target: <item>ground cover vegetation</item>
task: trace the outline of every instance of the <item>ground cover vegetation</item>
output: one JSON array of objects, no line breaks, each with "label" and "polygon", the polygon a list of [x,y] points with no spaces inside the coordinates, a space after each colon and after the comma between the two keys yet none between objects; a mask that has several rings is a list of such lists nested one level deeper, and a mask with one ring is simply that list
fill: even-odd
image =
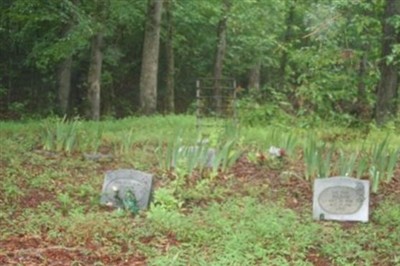
[{"label": "ground cover vegetation", "polygon": [[[1,122],[1,137],[3,144],[0,160],[1,165],[0,262],[7,265],[63,264],[74,265],[323,265],[395,265],[399,263],[400,179],[399,147],[400,141],[398,129],[389,127],[382,129],[371,125],[369,130],[335,127],[322,123],[316,127],[295,126],[290,120],[273,120],[269,125],[255,126],[247,125],[197,129],[195,116],[164,116],[140,117],[96,122],[56,118],[18,122]],[[370,221],[366,223],[336,222],[316,222],[311,219],[312,193],[312,180],[336,175],[348,175],[371,181]],[[149,209],[138,213],[129,209],[112,209],[98,204],[105,171],[119,168],[134,168],[155,174],[153,201]],[[212,147],[218,154],[211,163],[211,167],[205,167],[205,151]],[[271,146],[285,148],[285,155],[281,157],[272,156],[268,151]],[[195,144],[202,145],[200,150],[178,149]],[[105,155],[94,159],[87,154]]]},{"label": "ground cover vegetation", "polygon": [[[193,265],[400,265],[400,121],[399,116],[400,0],[304,0],[300,1],[262,0],[150,0],[144,1],[112,0],[80,1],[3,0],[0,9],[0,171],[0,265]],[[368,223],[334,222],[316,222],[311,219],[312,185],[315,179],[339,175],[371,180],[370,214]],[[128,201],[121,210],[99,205],[102,182],[106,170],[130,168],[155,174],[153,197],[149,210],[140,211]],[[211,117],[214,127],[200,127],[196,115],[196,81],[199,77],[212,79],[216,97],[223,78],[234,78],[236,100],[231,104],[238,116],[233,121]]]}]

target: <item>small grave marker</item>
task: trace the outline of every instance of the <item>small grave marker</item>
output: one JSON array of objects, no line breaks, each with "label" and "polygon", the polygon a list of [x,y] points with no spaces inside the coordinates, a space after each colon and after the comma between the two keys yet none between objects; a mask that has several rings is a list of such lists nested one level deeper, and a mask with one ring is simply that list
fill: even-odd
[{"label": "small grave marker", "polygon": [[356,179],[347,177],[331,177],[333,178],[316,179],[314,182],[313,207],[313,218],[318,220],[358,221],[368,222],[369,212],[369,181]]},{"label": "small grave marker", "polygon": [[123,207],[123,201],[127,199],[132,195],[135,197],[137,206],[140,209],[146,209],[149,205],[152,187],[152,181],[153,175],[148,173],[130,169],[118,169],[120,170],[110,171],[106,172],[101,195],[100,203],[104,205],[122,208]]}]

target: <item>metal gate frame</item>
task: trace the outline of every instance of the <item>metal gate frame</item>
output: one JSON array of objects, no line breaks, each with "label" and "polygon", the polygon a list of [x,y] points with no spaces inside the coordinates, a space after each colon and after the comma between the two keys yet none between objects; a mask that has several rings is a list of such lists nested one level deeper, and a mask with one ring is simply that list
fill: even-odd
[{"label": "metal gate frame", "polygon": [[237,122],[236,93],[236,80],[231,78],[213,79],[215,78],[201,78],[196,81],[196,98],[197,108],[196,113],[197,123],[197,127],[206,126],[217,126],[221,121],[225,122],[230,121],[236,124]]}]

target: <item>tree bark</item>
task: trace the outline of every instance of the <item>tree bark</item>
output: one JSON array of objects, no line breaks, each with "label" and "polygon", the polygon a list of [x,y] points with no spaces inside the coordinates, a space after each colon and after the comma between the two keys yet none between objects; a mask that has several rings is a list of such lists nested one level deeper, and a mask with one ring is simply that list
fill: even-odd
[{"label": "tree bark", "polygon": [[68,57],[63,60],[60,64],[59,71],[59,84],[58,95],[60,110],[62,114],[62,115],[66,115],[68,111],[68,107],[70,91],[71,87],[71,79],[72,59],[72,55],[69,55]]},{"label": "tree bark", "polygon": [[217,114],[221,114],[221,104],[222,104],[220,96],[221,92],[221,81],[223,74],[223,63],[225,56],[226,48],[227,44],[226,40],[227,26],[227,16],[229,11],[230,5],[230,0],[224,0],[223,5],[223,12],[222,17],[218,23],[217,40],[217,46],[215,59],[214,70],[214,77],[215,81],[214,83],[214,87],[216,102],[216,110]]},{"label": "tree bark", "polygon": [[[295,15],[295,3],[294,3],[290,5],[286,20],[286,29],[285,34],[283,40],[285,46],[290,44],[289,43],[292,38],[292,34],[293,30],[292,31]],[[286,79],[286,70],[288,58],[288,53],[287,48],[284,48],[280,62],[280,65],[278,75],[279,80],[278,82],[278,86],[281,90],[284,88]]]},{"label": "tree bark", "polygon": [[140,92],[141,112],[147,115],[154,114],[157,110],[157,79],[158,69],[159,53],[160,31],[160,25],[163,0],[148,0],[148,6],[147,17],[144,40],[142,61],[140,81]]},{"label": "tree bark", "polygon": [[101,33],[98,33],[92,37],[91,46],[91,57],[88,78],[88,99],[90,107],[88,116],[93,120],[100,120],[100,103],[101,81],[101,77],[102,61],[103,57],[101,49],[103,41],[103,37]]},{"label": "tree bark", "polygon": [[[69,103],[71,87],[71,76],[73,57],[73,52],[69,53],[59,65],[58,74],[58,91],[59,109],[62,115],[66,115],[68,112]],[[73,13],[68,22],[66,22],[63,28],[62,35],[63,38],[67,38],[71,31],[76,19],[76,15]],[[75,5],[77,4],[77,0],[73,0],[71,4]]]},{"label": "tree bark", "polygon": [[351,109],[350,112],[354,114],[359,118],[364,120],[371,119],[371,115],[367,102],[367,94],[365,80],[364,82],[367,69],[367,49],[364,49],[364,51],[360,60],[359,64],[358,77],[358,81],[357,100],[355,104]]},{"label": "tree bark", "polygon": [[394,116],[397,111],[398,98],[399,94],[399,67],[392,63],[387,62],[386,57],[392,53],[392,46],[395,44],[400,43],[400,34],[396,32],[394,26],[388,23],[388,19],[400,14],[400,1],[396,0],[386,0],[386,6],[384,14],[382,50],[382,59],[380,66],[381,77],[377,87],[377,97],[375,118],[378,125],[383,125],[392,115]]},{"label": "tree bark", "polygon": [[166,84],[167,88],[166,99],[166,109],[167,113],[174,113],[175,109],[175,105],[174,103],[175,99],[174,90],[175,68],[174,51],[173,45],[174,33],[173,8],[173,0],[166,0],[166,19],[167,27],[166,50],[166,57],[167,65]]},{"label": "tree bark", "polygon": [[253,67],[250,71],[249,76],[249,80],[248,85],[249,89],[254,89],[258,91],[260,90],[260,79],[261,63],[259,60]]}]

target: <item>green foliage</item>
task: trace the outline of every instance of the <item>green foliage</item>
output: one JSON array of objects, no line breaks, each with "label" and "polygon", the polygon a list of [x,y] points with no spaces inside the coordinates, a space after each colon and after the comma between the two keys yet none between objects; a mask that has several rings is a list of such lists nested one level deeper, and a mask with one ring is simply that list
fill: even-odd
[{"label": "green foliage", "polygon": [[6,202],[10,202],[11,203],[16,200],[25,195],[25,194],[21,188],[11,180],[5,180],[2,184],[1,189],[4,194],[4,198]]},{"label": "green foliage", "polygon": [[[368,134],[361,129],[334,127],[322,121],[317,127],[301,127],[302,120],[290,127],[274,120],[269,126],[242,127],[235,133],[232,128],[209,130],[203,135],[197,131],[195,118],[190,116],[153,116],[96,122],[80,121],[76,136],[78,144],[70,154],[45,152],[39,148],[43,143],[41,135],[48,127],[55,137],[57,125],[69,131],[74,121],[50,121],[0,122],[0,135],[4,148],[0,154],[0,175],[2,179],[0,186],[0,235],[3,251],[10,255],[5,259],[13,259],[9,243],[24,240],[26,245],[41,243],[44,248],[56,246],[73,248],[71,254],[89,254],[88,263],[97,260],[117,261],[142,258],[150,265],[164,265],[173,263],[179,265],[312,265],[309,259],[318,256],[321,261],[337,265],[378,264],[396,265],[399,261],[399,217],[398,199],[395,194],[382,194],[371,208],[369,223],[342,224],[335,222],[315,222],[311,220],[308,197],[296,197],[299,203],[293,210],[286,205],[293,200],[292,187],[282,180],[275,186],[269,181],[285,172],[294,172],[293,177],[306,173],[306,155],[318,152],[319,160],[325,160],[320,166],[316,163],[310,180],[329,167],[331,173],[356,173],[364,179],[373,164],[379,168],[381,157],[391,160],[398,151],[400,139],[394,128],[371,128]],[[100,190],[105,169],[127,167],[126,152],[112,161],[96,162],[83,160],[78,151],[85,150],[82,138],[99,136],[102,148],[108,148],[110,153],[118,153],[124,140],[132,132],[131,168],[139,165],[148,171],[157,173],[151,209],[132,215],[135,199],[126,202],[127,210],[111,211],[99,205]],[[279,168],[264,168],[244,160],[233,171],[221,172],[224,163],[220,163],[218,175],[213,178],[205,171],[202,176],[195,170],[185,176],[163,170],[157,163],[155,148],[159,145],[165,152],[170,140],[180,139],[182,144],[193,145],[197,136],[196,141],[209,137],[209,145],[221,151],[257,153],[267,151],[270,146],[295,147],[289,160],[283,159]],[[378,193],[385,191],[379,182],[389,182],[387,162],[378,183]],[[250,169],[248,179],[243,179],[236,172],[246,173]],[[265,174],[265,181],[254,175],[252,171]],[[40,252],[43,262],[47,257],[47,252]],[[35,255],[41,250],[35,249],[34,260],[41,260]],[[398,172],[398,159],[394,167]],[[398,177],[393,175],[391,183]],[[178,128],[185,129],[178,134]],[[25,253],[25,259],[32,258]]]},{"label": "green foliage", "polygon": [[370,153],[371,154],[370,167],[369,173],[372,183],[372,192],[377,193],[380,181],[390,182],[394,175],[394,170],[397,164],[399,156],[399,149],[390,149],[388,145],[389,145],[389,136],[382,140],[382,141],[372,145]]},{"label": "green foliage", "polygon": [[229,44],[227,52],[227,65],[231,66],[227,69],[232,76],[237,76],[242,75],[258,63],[267,67],[277,67],[279,59],[274,54],[280,41],[279,39],[285,27],[284,22],[285,10],[287,5],[284,1],[264,0],[260,1],[244,0],[242,1],[232,1],[232,7],[229,15],[228,26]]},{"label": "green foliage", "polygon": [[272,88],[264,88],[260,91],[250,90],[249,94],[245,96],[238,100],[238,108],[239,118],[240,122],[244,125],[248,125],[252,126],[259,125],[267,125],[274,121],[281,121],[282,124],[290,122],[292,118],[289,114],[290,108],[290,104],[288,103],[287,96],[283,94],[278,92]]},{"label": "green foliage", "polygon": [[54,119],[51,118],[43,121],[41,141],[42,141],[44,149],[50,151],[62,151],[70,153],[77,148],[77,138],[79,130],[80,124],[79,119],[75,119],[72,121],[68,121],[65,117],[61,119],[56,118]]},{"label": "green foliage", "polygon": [[79,149],[83,151],[98,152],[99,149],[102,143],[103,134],[104,130],[101,125],[97,124],[92,126],[95,127],[90,129],[92,130],[84,130],[80,131],[80,138]]},{"label": "green foliage", "polygon": [[63,213],[67,213],[73,207],[73,203],[71,198],[68,193],[62,193],[58,195],[57,198],[61,205],[61,210]]},{"label": "green foliage", "polygon": [[304,146],[303,149],[304,158],[306,166],[305,177],[307,181],[316,177],[321,178],[329,177],[330,173],[331,164],[331,160],[334,149],[334,145],[328,145],[322,142],[317,142],[313,137],[309,136],[308,140]]},{"label": "green foliage", "polygon": [[[249,72],[259,65],[261,73],[261,97],[243,97],[239,104],[243,124],[269,124],[274,119],[291,122],[299,117],[288,117],[288,114],[301,116],[312,115],[311,120],[331,119],[337,123],[352,125],[360,123],[359,116],[368,121],[377,102],[375,89],[380,77],[377,63],[383,59],[396,66],[399,62],[400,46],[395,44],[386,58],[381,58],[382,22],[385,1],[303,1],[294,5],[291,1],[268,0],[253,0],[229,1],[229,10],[224,14],[222,1],[212,0],[195,2],[170,0],[172,4],[173,39],[175,74],[176,105],[179,112],[185,112],[194,98],[194,80],[199,77],[209,77],[213,74],[215,49],[217,45],[216,31],[223,16],[227,18],[227,45],[224,63],[224,76],[235,78],[242,89],[248,87]],[[0,112],[5,118],[21,118],[50,115],[57,112],[57,91],[60,63],[67,58],[72,57],[72,69],[69,114],[84,115],[91,37],[100,32],[104,37],[102,76],[102,111],[105,117],[122,117],[134,114],[139,108],[140,57],[143,44],[143,34],[146,16],[146,1],[117,0],[113,1],[77,1],[68,0],[47,2],[36,0],[7,0],[3,6],[0,22],[1,53],[0,72],[5,74],[1,77],[0,98],[2,105]],[[164,70],[167,64],[163,50],[160,57],[159,112],[163,111],[165,91]],[[162,44],[169,38],[168,28],[163,19],[161,34]],[[400,23],[397,15],[387,19],[398,33]]]},{"label": "green foliage", "polygon": [[371,187],[371,189],[373,193],[377,193],[378,191],[379,186],[381,179],[381,173],[374,165],[372,166],[371,167],[369,171],[372,184]]},{"label": "green foliage", "polygon": [[[377,221],[376,222],[382,226],[390,226],[393,228],[397,228],[400,224],[400,208],[399,208],[391,203],[390,199],[386,199],[376,210],[373,214],[373,219]],[[395,234],[399,234],[399,232],[394,232]]]},{"label": "green foliage", "polygon": [[154,208],[160,208],[169,211],[179,210],[182,206],[183,202],[177,199],[175,195],[174,194],[174,190],[173,190],[169,188],[160,188],[155,191],[154,195],[154,199],[152,203],[151,210],[153,211]]},{"label": "green foliage", "polygon": [[[158,265],[174,259],[185,265],[201,261],[206,264],[221,265],[253,265],[257,263],[272,265],[280,265],[295,261],[301,263],[310,244],[315,240],[312,233],[316,229],[314,225],[301,223],[293,212],[270,205],[266,206],[249,197],[239,199],[233,199],[221,204],[214,203],[203,210],[197,210],[190,216],[175,216],[165,221],[164,217],[158,217],[163,220],[157,223],[162,231],[173,231],[180,242],[187,243],[164,254],[160,254],[149,263]],[[295,224],[298,230],[288,230]]]},{"label": "green foliage", "polygon": [[212,170],[214,174],[218,174],[217,173],[219,169],[221,172],[225,172],[229,169],[228,168],[232,166],[240,156],[240,152],[234,149],[234,144],[235,144],[234,140],[230,140],[223,144],[222,148],[216,152],[216,156],[212,162]]},{"label": "green foliage", "polygon": [[356,177],[359,178],[362,176],[365,171],[367,167],[368,161],[366,157],[361,157],[361,158],[358,163],[356,174]]},{"label": "green foliage", "polygon": [[[368,63],[379,57],[379,38],[381,30],[379,15],[382,7],[381,3],[374,6],[360,2],[348,1],[339,1],[334,3],[320,3],[312,4],[305,14],[305,22],[309,33],[305,37],[310,39],[310,43],[290,54],[296,69],[296,83],[299,84],[295,92],[302,104],[300,111],[314,113],[323,117],[336,117],[337,113],[348,114],[349,108],[357,99],[366,102],[368,108],[372,108],[372,93],[378,78],[377,69],[370,65],[365,69],[366,73],[361,77],[357,67],[365,55]],[[365,99],[360,99],[357,90],[361,79],[366,91]]]},{"label": "green foliage", "polygon": [[[156,151],[161,167],[168,171],[173,170],[180,176],[185,176],[190,174],[196,169],[202,173],[205,168],[212,168],[213,175],[216,175],[218,171],[226,172],[235,162],[240,157],[240,152],[236,150],[235,146],[236,144],[235,134],[232,136],[232,131],[222,131],[222,132],[211,134],[206,137],[201,136],[194,142],[185,145],[182,135],[182,132],[177,132],[167,144],[166,150],[160,144]],[[213,141],[218,139],[217,146],[212,146]]]},{"label": "green foliage", "polygon": [[355,154],[351,154],[348,156],[346,156],[344,152],[341,149],[339,152],[339,159],[338,168],[339,166],[338,172],[340,176],[352,176],[352,172],[353,173],[356,161],[356,156]]}]

